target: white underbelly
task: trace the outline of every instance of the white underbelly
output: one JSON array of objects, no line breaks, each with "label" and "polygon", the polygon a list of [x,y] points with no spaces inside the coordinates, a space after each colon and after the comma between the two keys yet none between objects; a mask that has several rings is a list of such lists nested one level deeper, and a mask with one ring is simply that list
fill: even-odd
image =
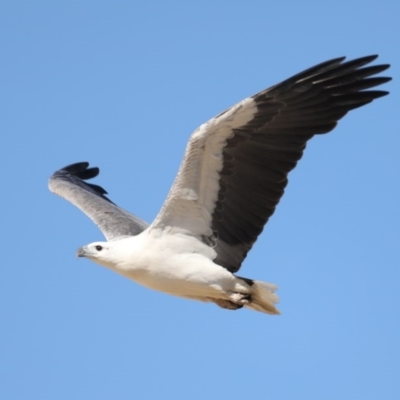
[{"label": "white underbelly", "polygon": [[194,237],[183,234],[169,234],[164,231],[158,230],[145,232],[135,237],[127,239],[122,245],[129,250],[121,262],[112,267],[113,270],[148,288],[178,296],[191,298],[214,297],[221,298],[221,294],[234,290],[238,280],[227,270],[212,261],[215,256],[215,251]]},{"label": "white underbelly", "polygon": [[230,288],[233,283],[233,275],[225,269],[215,264],[209,259],[198,254],[182,254],[172,256],[167,259],[153,260],[153,262],[142,269],[133,271],[124,271],[123,275],[148,288],[178,296],[187,297],[220,297],[221,293]]}]

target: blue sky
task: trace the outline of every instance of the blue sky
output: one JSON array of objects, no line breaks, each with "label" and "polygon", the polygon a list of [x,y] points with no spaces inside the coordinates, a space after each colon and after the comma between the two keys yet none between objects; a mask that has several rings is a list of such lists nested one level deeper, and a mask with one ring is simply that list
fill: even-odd
[{"label": "blue sky", "polygon": [[[399,6],[397,1],[223,1],[38,1],[3,2],[0,12],[1,152],[2,257],[0,272],[0,397],[6,399],[269,399],[399,399],[400,278],[399,234],[399,91]],[[99,231],[79,210],[47,191],[47,180],[53,171],[72,162],[88,161],[102,170],[97,182],[106,188],[115,202],[150,222],[155,217],[165,198],[179,166],[188,137],[198,125],[238,101],[321,61],[344,55],[351,58],[379,53],[379,62],[393,64],[388,74],[395,80],[382,87],[392,94],[346,116],[331,134],[313,139],[291,178],[284,198],[242,267],[241,275],[279,284],[281,317],[272,317],[246,310],[231,312],[206,304],[191,302],[147,290],[87,260],[75,260],[75,249],[103,237]]]}]

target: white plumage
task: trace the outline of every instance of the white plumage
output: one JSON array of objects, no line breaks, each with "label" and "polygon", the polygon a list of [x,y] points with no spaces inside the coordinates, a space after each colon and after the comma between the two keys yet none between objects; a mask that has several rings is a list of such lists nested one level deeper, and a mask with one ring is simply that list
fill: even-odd
[{"label": "white plumage", "polygon": [[270,314],[279,314],[276,305],[275,285],[236,276],[237,271],[283,195],[288,175],[302,155],[307,142],[313,135],[330,132],[349,110],[362,106],[388,93],[383,91],[364,90],[389,81],[387,77],[370,77],[388,68],[388,65],[363,67],[377,57],[370,56],[343,63],[344,58],[331,60],[309,69],[281,83],[244,100],[200,126],[191,136],[179,172],[164,204],[154,222],[150,225],[112,203],[106,196],[104,188],[85,182],[99,174],[99,168],[88,168],[89,164],[85,162],[70,165],[54,173],[49,182],[50,190],[65,198],[85,212],[101,229],[108,241],[92,243],[79,249],[78,256],[86,257],[149,288],[185,298],[215,303],[223,308],[237,309],[243,306]]}]

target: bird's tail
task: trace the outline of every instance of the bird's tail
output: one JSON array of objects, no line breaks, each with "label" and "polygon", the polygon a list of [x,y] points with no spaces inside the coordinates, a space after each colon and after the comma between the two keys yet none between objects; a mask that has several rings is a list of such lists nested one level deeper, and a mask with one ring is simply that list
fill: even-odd
[{"label": "bird's tail", "polygon": [[245,304],[245,307],[258,311],[273,315],[280,314],[279,310],[275,308],[275,304],[279,301],[279,297],[274,293],[277,289],[277,286],[266,282],[258,281],[252,281],[251,290],[251,301],[247,304]]}]

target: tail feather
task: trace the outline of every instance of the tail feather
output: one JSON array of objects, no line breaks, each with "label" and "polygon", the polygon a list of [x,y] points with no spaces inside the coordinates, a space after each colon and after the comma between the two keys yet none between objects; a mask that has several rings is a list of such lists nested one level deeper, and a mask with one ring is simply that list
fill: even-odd
[{"label": "tail feather", "polygon": [[279,297],[274,293],[277,289],[277,286],[266,282],[258,281],[253,281],[251,288],[251,302],[245,305],[245,307],[272,315],[280,315],[279,309],[275,308],[274,304],[278,303]]}]

